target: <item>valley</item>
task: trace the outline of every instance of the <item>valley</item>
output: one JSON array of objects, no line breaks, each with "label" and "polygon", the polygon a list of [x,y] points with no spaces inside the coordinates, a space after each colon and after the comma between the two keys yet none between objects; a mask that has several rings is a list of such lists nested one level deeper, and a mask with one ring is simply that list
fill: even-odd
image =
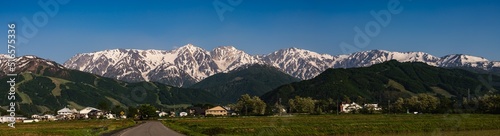
[{"label": "valley", "polygon": [[[145,119],[154,120],[161,119],[164,125],[178,132],[189,135],[211,135],[218,134],[241,135],[249,134],[298,135],[342,135],[346,134],[415,135],[432,133],[449,134],[492,133],[499,131],[494,122],[489,122],[484,120],[496,120],[497,115],[479,114],[477,113],[500,113],[497,107],[487,105],[497,105],[500,78],[495,73],[475,70],[470,68],[460,68],[438,67],[421,62],[403,62],[392,60],[363,67],[345,68],[329,68],[312,78],[306,80],[302,80],[291,75],[279,68],[264,64],[246,64],[229,71],[212,75],[188,87],[178,87],[158,82],[148,81],[130,82],[67,68],[55,62],[34,56],[16,57],[18,76],[16,80],[16,87],[18,98],[16,114],[21,116],[54,114],[59,108],[68,107],[79,110],[86,107],[99,107],[109,115],[120,113],[130,119],[120,118],[121,122],[98,118],[88,120],[80,118],[73,120],[49,122],[23,123],[17,125],[21,130],[14,135],[30,134],[39,135],[55,134],[70,135],[102,134],[136,125],[133,121]],[[214,117],[196,112],[200,109],[204,111],[218,105],[224,106],[232,116]],[[42,125],[45,127],[61,124],[81,124],[68,128],[51,127],[49,131],[40,131],[32,128]],[[465,114],[468,118],[459,118],[463,124],[455,126],[453,121],[443,127],[442,120],[454,119]],[[353,102],[366,105],[351,111],[347,111],[341,107]],[[133,111],[143,106],[155,107],[149,113]],[[208,122],[226,122],[219,126],[207,126]],[[7,82],[10,78],[4,74],[0,77],[0,82]],[[370,110],[366,104],[378,105],[378,110]],[[8,99],[0,99],[2,105],[8,104]],[[10,84],[0,84],[0,87],[8,88]],[[6,109],[0,109],[0,113],[7,114]],[[160,116],[162,111],[167,111],[166,116]],[[414,98],[426,103],[421,104]],[[491,126],[480,128],[476,126]],[[304,110],[304,106],[310,107]]]}]

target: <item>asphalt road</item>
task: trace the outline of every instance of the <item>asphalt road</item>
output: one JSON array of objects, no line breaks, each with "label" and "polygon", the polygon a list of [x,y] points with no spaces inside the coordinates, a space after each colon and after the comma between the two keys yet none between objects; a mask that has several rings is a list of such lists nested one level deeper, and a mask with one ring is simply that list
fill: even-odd
[{"label": "asphalt road", "polygon": [[142,124],[138,126],[123,130],[124,131],[114,134],[117,136],[185,136],[166,127],[161,123],[157,121],[149,121],[147,122]]}]

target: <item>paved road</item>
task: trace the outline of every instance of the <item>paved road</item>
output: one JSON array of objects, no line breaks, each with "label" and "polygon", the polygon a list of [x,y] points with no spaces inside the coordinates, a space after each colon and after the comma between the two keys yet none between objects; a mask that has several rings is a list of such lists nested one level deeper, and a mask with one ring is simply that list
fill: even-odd
[{"label": "paved road", "polygon": [[166,127],[161,123],[158,121],[149,121],[147,122],[135,127],[123,130],[123,131],[116,134],[118,136],[185,136]]}]

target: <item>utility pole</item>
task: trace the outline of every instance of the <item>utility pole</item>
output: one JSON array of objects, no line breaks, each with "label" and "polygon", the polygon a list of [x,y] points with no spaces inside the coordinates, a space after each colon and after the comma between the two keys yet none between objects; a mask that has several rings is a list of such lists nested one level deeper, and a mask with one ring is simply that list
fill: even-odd
[{"label": "utility pole", "polygon": [[471,100],[470,93],[470,89],[468,89],[468,98],[467,96],[468,99],[466,100],[470,101]]},{"label": "utility pole", "polygon": [[278,108],[279,112],[279,116],[282,116],[282,111],[281,98],[279,98],[278,104],[279,102],[278,106],[279,104]]},{"label": "utility pole", "polygon": [[337,97],[336,107],[337,113],[338,116],[339,114],[339,97]]},{"label": "utility pole", "polygon": [[389,99],[388,102],[388,113],[390,114],[391,109],[390,105],[391,101]]}]

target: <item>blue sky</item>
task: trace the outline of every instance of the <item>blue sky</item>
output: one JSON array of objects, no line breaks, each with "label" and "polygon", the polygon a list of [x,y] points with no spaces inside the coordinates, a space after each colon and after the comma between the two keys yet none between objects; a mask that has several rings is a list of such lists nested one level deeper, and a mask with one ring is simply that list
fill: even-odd
[{"label": "blue sky", "polygon": [[[64,4],[59,3],[59,11],[53,16],[48,15],[37,1],[1,0],[0,5],[0,24],[16,23],[18,37],[28,37],[29,42],[18,43],[18,55],[35,55],[62,63],[77,53],[93,52],[108,49],[122,48],[170,50],[189,43],[210,50],[218,46],[234,46],[251,54],[267,54],[280,49],[294,47],[335,55],[350,53],[342,50],[340,45],[343,41],[358,50],[382,49],[392,51],[424,51],[440,57],[449,54],[468,54],[485,57],[490,60],[500,60],[500,0],[454,0],[399,0],[401,12],[397,14],[391,14],[391,19],[385,27],[381,26],[378,33],[372,37],[367,45],[358,47],[353,43],[356,36],[355,27],[365,30],[365,26],[376,20],[369,11],[379,12],[388,9],[388,0],[244,0],[240,3],[230,3],[226,0],[189,0],[141,1],[126,0],[114,1],[80,0],[63,0],[59,2],[70,1]],[[224,21],[219,18],[213,3],[217,1],[234,10],[223,13]],[[34,25],[38,30],[36,34],[30,31],[23,33],[23,29],[28,23],[21,18],[25,18],[33,24],[35,15],[39,23]],[[7,26],[0,27],[0,32],[4,32],[4,38],[0,38],[0,43],[7,43]],[[0,53],[6,53],[6,48],[0,48]],[[47,15],[44,23],[43,14]],[[39,0],[43,2],[56,0]]]}]

